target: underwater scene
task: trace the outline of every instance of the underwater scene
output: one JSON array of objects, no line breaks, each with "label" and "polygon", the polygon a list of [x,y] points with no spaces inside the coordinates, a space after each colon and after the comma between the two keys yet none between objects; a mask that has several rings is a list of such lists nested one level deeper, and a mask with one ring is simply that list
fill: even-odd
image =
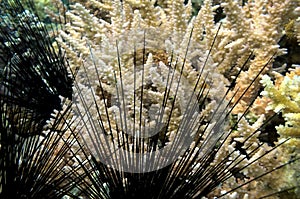
[{"label": "underwater scene", "polygon": [[300,199],[300,4],[297,0],[0,0],[0,198],[7,199],[176,199]]}]

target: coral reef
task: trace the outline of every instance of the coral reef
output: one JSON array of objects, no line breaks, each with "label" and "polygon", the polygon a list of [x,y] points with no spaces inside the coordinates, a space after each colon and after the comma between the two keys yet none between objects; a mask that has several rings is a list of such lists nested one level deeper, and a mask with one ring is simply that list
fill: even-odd
[{"label": "coral reef", "polygon": [[[258,166],[257,158],[272,149],[260,142],[262,131],[257,130],[264,120],[264,115],[269,116],[264,109],[267,103],[265,99],[258,98],[252,110],[263,115],[253,126],[248,123],[244,113],[255,99],[260,88],[260,77],[271,69],[275,57],[284,53],[284,49],[280,49],[278,42],[283,35],[284,24],[297,16],[294,11],[297,6],[297,2],[291,1],[275,1],[269,2],[257,0],[252,2],[244,3],[228,0],[216,5],[207,0],[203,4],[198,14],[192,18],[191,1],[185,4],[181,1],[166,1],[163,6],[159,6],[153,1],[144,2],[134,1],[93,1],[93,6],[106,13],[106,19],[98,18],[81,4],[75,3],[66,14],[69,22],[61,32],[57,40],[64,49],[71,64],[72,70],[78,70],[81,96],[93,96],[93,94],[86,92],[91,85],[96,93],[95,99],[98,103],[100,112],[104,113],[107,106],[109,114],[115,114],[115,118],[108,120],[96,113],[94,109],[90,113],[102,118],[105,131],[110,131],[111,125],[120,128],[121,121],[126,119],[113,103],[112,96],[116,95],[116,75],[121,69],[125,77],[132,77],[134,73],[132,66],[144,65],[143,79],[123,79],[124,89],[131,103],[126,105],[129,109],[128,114],[146,116],[148,112],[153,111],[158,103],[163,97],[164,84],[158,77],[167,72],[167,67],[176,68],[177,64],[181,65],[184,59],[183,76],[190,85],[195,85],[200,72],[201,77],[197,93],[203,84],[207,85],[208,99],[205,108],[198,117],[210,118],[217,109],[213,107],[220,103],[228,87],[234,87],[227,98],[233,105],[233,115],[239,114],[237,131],[232,131],[224,144],[229,150],[219,152],[214,164],[224,161],[223,157],[229,156],[227,172],[240,170],[232,162],[240,162],[239,167],[253,164],[257,165],[243,171],[241,179],[252,173],[260,174],[277,164],[276,159],[283,152],[276,149],[268,157],[261,160],[264,167]],[[279,179],[280,174],[255,182],[262,185],[258,188],[254,185],[235,193],[235,197],[242,197],[263,196],[262,192],[268,188],[263,186],[265,181],[269,180],[270,186],[269,191],[279,191],[282,184],[289,184],[285,179]],[[144,94],[149,99],[150,107],[143,112],[135,111],[134,97],[136,92],[141,92],[134,87],[135,80],[137,85],[144,82],[150,82],[144,86],[149,88]],[[174,120],[170,122],[170,132],[168,139],[171,143],[173,135],[172,129],[180,128],[176,125],[182,116],[179,105],[175,105]],[[220,21],[214,21],[215,11],[219,8],[223,8],[226,17]],[[228,184],[222,184],[225,190],[239,185],[235,182],[236,175]],[[208,129],[204,132],[213,132],[215,122],[211,120],[210,127],[205,127],[205,119],[200,129]],[[95,67],[99,68],[101,85],[92,83],[100,80],[95,71]],[[90,146],[95,145],[92,140],[97,137],[88,139],[83,135]],[[89,74],[91,84],[84,81],[85,73]],[[113,127],[112,136],[118,138],[118,131]],[[91,106],[94,102],[92,98],[86,98],[87,104]],[[151,127],[157,125],[150,120],[146,123]],[[276,136],[273,141],[264,141],[271,145],[277,141]],[[216,136],[211,142],[224,138]],[[203,155],[208,148],[202,145]],[[87,127],[81,127],[85,132],[89,132]],[[128,121],[142,118],[127,118]],[[84,111],[79,103],[76,107]],[[85,70],[79,68],[82,62]],[[137,73],[137,77],[142,77],[142,73]],[[209,134],[202,136],[208,140]],[[176,62],[172,57],[178,57]],[[235,84],[229,84],[233,79]],[[272,161],[267,160],[272,156]],[[116,56],[121,57],[117,61]],[[288,158],[281,161],[289,161]],[[256,188],[256,191],[248,191]],[[142,102],[136,101],[137,105]]]},{"label": "coral reef", "polygon": [[260,88],[259,79],[261,77],[254,79],[260,72],[262,68],[265,68],[261,75],[266,73],[271,67],[275,57],[284,53],[284,49],[279,49],[278,42],[283,35],[284,25],[291,19],[295,18],[294,9],[299,6],[297,2],[291,1],[269,1],[271,2],[257,0],[248,2],[246,4],[242,5],[235,1],[228,0],[221,4],[224,8],[224,11],[227,16],[224,22],[224,31],[221,31],[220,35],[219,42],[215,42],[220,45],[216,48],[217,53],[215,57],[216,61],[220,63],[220,69],[224,71],[229,71],[230,67],[241,68],[250,54],[253,56],[249,63],[245,66],[246,70],[241,72],[241,75],[239,76],[234,90],[238,92],[234,100],[239,98],[241,94],[245,91],[247,85],[252,84],[235,109],[235,113],[241,113],[245,108],[253,99]]},{"label": "coral reef", "polygon": [[[33,185],[20,181],[27,195],[42,194],[49,189],[50,197],[119,198],[257,198],[265,197],[282,198],[296,198],[299,187],[299,125],[300,109],[299,105],[300,71],[298,67],[286,74],[272,73],[275,58],[287,52],[278,45],[284,35],[294,42],[299,38],[299,2],[290,0],[283,1],[277,0],[268,1],[260,0],[189,1],[177,0],[158,1],[106,0],[76,1],[66,4],[57,0],[50,1],[60,10],[47,9],[48,13],[58,25],[51,38],[46,33],[44,23],[38,23],[35,15],[24,9],[19,1],[14,0],[12,13],[23,11],[24,15],[16,15],[22,21],[20,28],[13,17],[6,19],[1,10],[1,52],[9,52],[1,56],[1,82],[0,103],[2,111],[0,123],[2,131],[0,149],[3,154],[16,157],[12,163],[15,168],[30,168],[35,164],[42,169],[33,170],[37,175],[28,176],[29,181],[47,183],[40,192]],[[16,144],[18,148],[30,149],[28,142],[36,144],[34,149],[28,153],[29,163],[21,159],[27,155],[11,154],[8,149],[29,128],[34,126],[36,118],[25,114],[40,111],[35,105],[41,105],[47,93],[55,100],[48,99],[49,107],[43,117],[43,125],[36,136]],[[8,109],[17,103],[17,108],[27,101],[34,90],[38,91],[34,106],[30,104],[23,111]],[[11,184],[19,183],[18,178],[7,185],[1,177],[1,190],[8,191]],[[21,130],[12,136],[13,141],[11,145],[4,139],[13,129]],[[29,60],[28,71],[21,75],[23,62],[17,60]],[[15,84],[20,87],[20,91],[11,93],[12,87],[6,86]],[[199,12],[192,9],[196,2],[202,2]],[[23,175],[13,170],[12,174],[18,177]],[[267,74],[273,74],[275,84]],[[68,75],[65,64],[72,77],[72,82]],[[53,45],[48,41],[54,37],[55,41]],[[9,101],[10,97],[16,97],[17,101]],[[41,51],[35,53],[34,46]],[[19,30],[14,32],[10,25]],[[17,83],[21,79],[24,85]],[[285,65],[278,70],[285,70]],[[259,95],[263,85],[264,91]],[[7,168],[1,172],[11,171]],[[46,91],[45,95],[39,93]]]}]

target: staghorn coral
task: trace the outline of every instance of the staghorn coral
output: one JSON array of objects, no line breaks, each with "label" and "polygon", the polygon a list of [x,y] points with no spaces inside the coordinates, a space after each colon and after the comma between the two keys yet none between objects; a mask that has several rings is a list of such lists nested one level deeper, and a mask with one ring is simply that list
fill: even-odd
[{"label": "staghorn coral", "polygon": [[[78,64],[83,61],[86,69],[82,73],[95,74],[90,77],[92,82],[97,80],[94,70],[93,62],[88,56],[91,51],[93,58],[97,60],[95,64],[100,66],[102,85],[107,96],[115,95],[115,83],[113,71],[119,71],[116,56],[120,56],[122,72],[126,76],[130,77],[133,73],[134,55],[136,52],[138,68],[145,61],[145,81],[149,85],[153,84],[151,93],[153,96],[148,96],[151,100],[156,98],[153,102],[163,98],[164,80],[160,80],[155,78],[167,73],[169,67],[177,67],[176,71],[180,72],[180,66],[184,63],[183,72],[183,76],[189,85],[196,85],[195,92],[199,92],[206,76],[206,82],[210,90],[208,97],[211,101],[207,106],[206,113],[213,112],[213,108],[212,104],[218,104],[226,91],[225,84],[227,81],[223,76],[217,73],[209,73],[216,67],[210,60],[205,61],[207,54],[205,46],[209,47],[212,44],[205,44],[205,42],[193,42],[198,36],[196,31],[192,35],[190,44],[188,48],[188,45],[193,25],[193,21],[190,22],[191,16],[191,11],[185,8],[192,6],[189,4],[185,5],[180,1],[170,1],[165,11],[160,7],[154,6],[154,2],[150,3],[141,3],[129,1],[122,2],[116,1],[110,2],[113,8],[109,9],[109,4],[100,3],[99,7],[107,9],[111,17],[110,23],[101,20],[94,17],[80,4],[75,4],[67,15],[72,23],[66,25],[66,30],[61,31],[61,38],[58,38],[58,42],[65,48],[67,53],[70,52],[69,57],[72,65],[73,59]],[[126,85],[131,85],[131,87],[125,88],[127,92],[134,91],[133,86],[133,80],[127,83],[125,78]],[[145,41],[146,47],[145,52],[147,56],[143,58],[143,47]],[[198,75],[202,68],[204,70],[199,82]],[[115,41],[118,40],[119,52],[117,52]],[[80,61],[76,55],[74,52],[80,53]],[[157,97],[154,95],[153,89],[157,89]],[[158,72],[153,66],[160,67]],[[220,78],[220,82],[212,81]],[[186,54],[187,46],[190,53]],[[148,12],[147,16],[142,13]],[[130,107],[133,111],[136,108]],[[136,84],[140,84],[140,79]],[[210,86],[207,82],[212,82]],[[116,108],[112,107],[110,111]],[[170,129],[176,129],[175,126]]]},{"label": "staghorn coral", "polygon": [[[155,76],[166,73],[170,60],[173,67],[182,65],[184,59],[185,59],[183,75],[190,85],[196,85],[197,79],[197,74],[196,70],[204,69],[203,77],[208,74],[206,82],[214,82],[209,86],[210,90],[209,97],[213,103],[219,102],[221,98],[216,97],[215,92],[221,96],[225,94],[225,83],[227,80],[217,73],[208,73],[214,68],[214,64],[209,60],[205,63],[207,54],[206,49],[202,50],[204,42],[199,43],[191,42],[189,48],[190,53],[185,57],[187,47],[193,23],[189,23],[191,12],[186,10],[184,16],[174,8],[180,8],[183,10],[190,4],[185,5],[178,2],[169,2],[166,13],[161,7],[154,7],[154,3],[142,3],[126,1],[122,4],[118,1],[115,1],[110,4],[115,5],[112,9],[108,9],[111,17],[111,23],[106,22],[96,18],[89,14],[87,10],[80,4],[74,4],[73,9],[67,15],[72,23],[66,25],[66,30],[60,32],[62,38],[58,38],[58,42],[64,47],[69,55],[71,66],[83,62],[87,66],[84,72],[90,74],[94,73],[93,62],[88,56],[91,51],[93,58],[97,58],[97,65],[101,65],[101,77],[104,81],[102,85],[107,95],[114,95],[115,91],[114,76],[113,71],[118,69],[118,63],[115,57],[119,55],[123,70],[121,71],[127,76],[133,75],[133,54],[137,53],[139,64],[146,63],[145,71],[145,81],[153,82],[155,88],[160,89],[158,94],[163,92],[164,85],[160,87],[158,83],[149,80]],[[146,53],[147,57],[143,58],[143,35],[145,31]],[[204,80],[201,75],[201,79],[196,87],[196,92],[198,92]],[[159,66],[162,71],[158,72],[149,66]],[[116,39],[119,43],[119,54],[117,51],[115,44]],[[90,81],[95,81],[98,77],[94,75]],[[80,60],[76,55],[74,52],[80,53]],[[211,81],[214,79],[221,79],[221,82]],[[144,14],[148,9],[152,11],[146,15]],[[167,20],[167,12],[172,13]],[[210,109],[206,112],[210,112],[213,106],[209,105]],[[97,7],[104,8],[103,3]],[[125,88],[129,91],[135,89],[131,88]],[[211,66],[205,68],[205,64]],[[123,24],[122,29],[119,24]],[[179,57],[178,61],[174,57]],[[130,49],[136,49],[135,52]],[[162,82],[161,86],[166,83]]]},{"label": "staghorn coral", "polygon": [[[212,63],[217,64],[217,69],[220,73],[225,75],[230,80],[237,72],[239,68],[244,68],[237,80],[233,93],[238,92],[234,97],[233,102],[237,101],[243,93],[248,85],[252,82],[251,88],[247,89],[246,93],[235,108],[235,113],[241,113],[244,109],[250,103],[254,96],[260,88],[259,79],[261,77],[256,78],[260,70],[265,67],[262,75],[270,69],[275,57],[284,53],[284,49],[279,49],[278,41],[283,35],[284,26],[288,21],[297,17],[297,12],[295,8],[300,5],[294,1],[277,1],[267,2],[259,0],[242,4],[232,0],[225,1],[220,5],[213,6],[210,0],[206,0],[201,9],[194,19],[191,18],[191,6],[190,2],[185,5],[180,1],[166,1],[165,7],[155,6],[154,1],[140,2],[134,1],[124,1],[122,4],[118,1],[100,2],[92,1],[93,5],[102,10],[108,13],[107,16],[111,20],[93,22],[94,26],[77,27],[75,35],[74,30],[65,29],[73,35],[72,41],[68,41],[67,35],[62,34],[64,39],[71,45],[66,51],[72,53],[80,48],[83,56],[88,56],[88,47],[84,48],[85,42],[84,38],[77,41],[75,39],[86,35],[90,41],[89,45],[100,44],[101,35],[111,33],[111,37],[117,39],[121,31],[137,28],[132,26],[139,24],[140,28],[151,27],[157,27],[163,32],[171,35],[174,47],[176,50],[183,46],[180,41],[187,36],[187,28],[193,26],[193,39],[203,46],[198,47],[199,49],[208,50],[215,38],[215,45],[211,52]],[[90,20],[94,17],[87,17],[90,13],[79,6],[75,5],[76,9],[81,10],[82,14],[69,12],[68,14],[74,21],[79,20],[73,27],[85,24],[92,24],[92,21],[79,21],[82,20]],[[219,8],[223,8],[227,18],[222,20],[222,25],[217,37],[215,37],[219,24],[214,22],[214,11]],[[251,53],[252,57],[246,65],[245,63]],[[98,33],[92,33],[88,36],[91,29]],[[77,60],[74,53],[72,60]],[[77,18],[81,15],[81,19]]]},{"label": "staghorn coral", "polygon": [[[79,55],[81,61],[89,56],[90,50],[97,54],[98,48],[102,51],[101,55],[116,56],[115,40],[124,40],[128,39],[128,43],[134,42],[134,39],[141,37],[141,31],[149,29],[153,41],[158,40],[159,45],[166,45],[160,49],[166,48],[169,58],[173,51],[176,56],[185,57],[187,43],[192,29],[193,31],[190,48],[187,59],[192,63],[194,68],[200,71],[202,67],[207,72],[214,69],[216,64],[209,59],[207,64],[211,67],[204,67],[202,66],[206,58],[209,49],[211,45],[215,33],[210,33],[210,40],[199,41],[199,38],[203,37],[203,23],[200,21],[202,17],[207,18],[210,22],[209,29],[214,26],[213,22],[212,11],[206,11],[200,15],[195,20],[191,19],[191,14],[189,10],[190,4],[185,5],[182,3],[170,1],[166,9],[154,5],[154,1],[150,4],[141,3],[138,7],[130,1],[124,1],[122,5],[119,1],[112,1],[108,4],[101,3],[102,7],[99,8],[110,10],[109,15],[112,19],[111,22],[104,21],[93,16],[81,4],[75,4],[72,10],[66,13],[73,25],[67,24],[63,32],[61,30],[61,38],[57,39],[69,55],[70,62],[75,61],[79,63],[77,55]],[[220,75],[219,78],[227,85],[228,81]],[[144,17],[141,13],[146,12],[145,9],[151,10]],[[180,7],[185,13],[174,11]],[[203,10],[208,9],[210,5],[207,0],[206,8]],[[132,37],[128,37],[130,33]]]},{"label": "staghorn coral", "polygon": [[[55,111],[45,127],[50,130],[42,132],[47,136],[53,134],[55,139],[47,140],[42,147],[46,153],[49,149],[53,156],[48,156],[49,163],[44,166],[50,168],[55,165],[53,161],[60,163],[56,170],[63,169],[61,174],[67,174],[63,180],[69,183],[58,191],[57,195],[66,194],[70,197],[103,198],[189,198],[212,197],[235,198],[255,198],[271,194],[280,196],[278,192],[297,187],[289,178],[295,175],[290,173],[286,178],[280,179],[282,166],[291,166],[296,159],[287,156],[276,161],[282,154],[275,140],[267,141],[262,139],[264,132],[262,124],[266,124],[263,114],[259,117],[244,113],[235,118],[230,105],[230,99],[227,95],[232,86],[220,71],[216,70],[219,65],[210,55],[215,55],[214,48],[219,44],[218,36],[224,34],[224,28],[215,23],[213,17],[215,8],[209,0],[205,2],[197,17],[191,18],[191,0],[186,4],[180,1],[167,1],[163,8],[153,1],[110,1],[92,2],[108,14],[103,20],[98,14],[92,15],[82,4],[73,4],[67,14],[69,22],[60,33],[58,50],[63,47],[71,64],[70,71],[74,77],[73,102],[61,100],[64,105],[60,111]],[[230,49],[243,40],[238,41],[227,45]],[[4,120],[2,128],[10,130]],[[235,3],[227,1],[233,8]],[[54,142],[58,149],[51,147]],[[1,116],[4,118],[9,114],[5,113]],[[270,172],[277,175],[265,175]],[[146,152],[151,152],[150,159]]]},{"label": "staghorn coral", "polygon": [[[66,14],[70,23],[66,24],[57,40],[67,53],[73,71],[78,70],[78,85],[76,99],[82,98],[75,108],[75,115],[83,112],[97,101],[98,107],[88,109],[95,122],[91,123],[83,119],[78,128],[86,142],[93,154],[100,154],[94,141],[98,139],[105,143],[105,137],[97,138],[97,134],[89,136],[89,129],[102,129],[115,139],[121,139],[120,132],[126,128],[130,129],[139,129],[139,125],[153,127],[157,125],[148,113],[156,110],[156,106],[163,98],[164,82],[160,79],[162,74],[166,74],[168,67],[174,68],[183,64],[183,76],[190,85],[195,85],[200,72],[201,85],[207,85],[208,97],[212,101],[207,104],[198,117],[205,116],[210,125],[205,127],[205,119],[199,128],[208,134],[201,135],[207,142],[200,147],[203,155],[212,149],[213,143],[221,141],[227,134],[213,136],[209,135],[219,125],[217,121],[207,119],[213,114],[226,114],[222,112],[215,112],[217,107],[226,91],[226,86],[229,86],[228,73],[236,74],[242,69],[240,76],[236,79],[236,85],[228,99],[233,99],[232,104],[238,103],[232,113],[243,113],[253,99],[260,86],[258,74],[267,72],[271,66],[274,56],[284,52],[277,43],[282,35],[283,25],[288,20],[290,11],[295,8],[296,3],[292,1],[277,1],[267,2],[258,0],[241,5],[235,1],[225,1],[220,5],[213,6],[210,0],[205,1],[197,16],[192,19],[190,3],[185,4],[181,1],[166,1],[163,7],[158,6],[152,1],[92,1],[94,6],[107,13],[105,20],[96,17],[82,5],[78,3],[74,4]],[[237,175],[223,185],[223,194],[232,187],[239,185],[233,180],[236,178],[247,179],[247,175],[252,173],[261,174],[276,165],[276,160],[269,162],[266,157],[261,160],[265,167],[260,167],[256,159],[269,151],[270,147],[264,146],[259,139],[258,124],[262,124],[264,115],[260,118],[253,128],[242,116],[237,131],[232,131],[224,144],[230,151],[223,150],[218,154],[214,164],[216,166],[225,161],[224,157],[229,157],[224,176],[232,174]],[[241,197],[258,196],[263,196],[262,191],[267,188],[264,182],[268,180],[273,181],[276,187],[286,183],[284,179],[279,182],[277,177],[255,181],[256,182],[243,190],[233,193],[232,197]],[[126,123],[131,127],[122,127],[122,121],[126,120],[126,116],[122,116],[122,110],[115,104],[117,89],[125,91],[127,104],[123,104],[128,109],[127,113],[134,117],[128,118]],[[167,134],[170,144],[176,135],[172,130],[178,128],[178,123],[182,117],[182,110],[179,104],[175,105],[174,114],[170,123],[170,133]],[[136,110],[136,104],[142,104],[140,99],[135,99],[135,94],[142,91],[134,87],[134,83],[145,86],[143,93],[149,101],[150,107],[144,109]],[[214,11],[220,6],[224,8],[226,16],[221,25],[214,21]],[[131,79],[135,72],[133,67],[140,67],[144,65],[143,76],[140,70],[137,74],[139,78]],[[240,169],[250,164],[257,165],[244,171],[240,174]],[[142,124],[138,122],[141,116],[151,118]],[[274,150],[272,157],[280,156],[280,151]],[[185,96],[181,92],[178,97],[182,104],[185,100],[180,95]],[[124,88],[119,87],[116,82],[123,81]],[[260,191],[253,191],[257,185],[261,183]],[[122,73],[124,79],[116,78],[117,73]],[[150,142],[143,142],[145,149],[150,146]],[[280,188],[269,188],[268,191],[280,191]],[[99,118],[103,124],[94,126]],[[106,118],[105,114],[115,115],[111,118]],[[103,147],[104,151],[117,150]],[[84,63],[84,69],[80,69],[80,63]],[[201,162],[202,158],[201,154],[196,161]],[[239,162],[239,168],[235,166],[235,161]],[[130,147],[136,146],[132,140]],[[261,113],[265,113],[263,109],[259,106]],[[225,118],[220,117],[220,121],[224,122]],[[103,115],[97,113],[98,108]],[[251,54],[250,61],[246,62]]]},{"label": "staghorn coral", "polygon": [[230,70],[230,66],[235,69],[242,68],[250,53],[253,57],[246,65],[237,80],[236,85],[234,90],[238,92],[234,99],[234,101],[238,99],[245,90],[247,86],[252,82],[252,86],[248,89],[242,99],[236,107],[234,111],[236,113],[240,113],[244,111],[246,106],[250,103],[256,94],[260,87],[259,81],[260,77],[256,78],[256,77],[264,66],[265,68],[262,74],[266,73],[271,68],[274,58],[280,54],[284,53],[284,49],[279,49],[279,45],[277,43],[283,35],[284,24],[288,23],[288,20],[295,17],[293,10],[299,6],[298,2],[292,1],[263,1],[259,0],[246,2],[248,3],[242,4],[237,1],[228,0],[221,4],[227,17],[225,19],[223,24],[224,30],[220,32],[216,46],[216,53],[212,53],[214,60],[220,63],[219,69],[222,73],[229,71],[234,74],[234,70]]}]

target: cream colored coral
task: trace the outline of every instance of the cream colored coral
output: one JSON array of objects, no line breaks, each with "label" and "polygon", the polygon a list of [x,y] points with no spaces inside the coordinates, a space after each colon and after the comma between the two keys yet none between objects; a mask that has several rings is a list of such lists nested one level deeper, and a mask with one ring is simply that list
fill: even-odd
[{"label": "cream colored coral", "polygon": [[[290,13],[295,9],[295,5],[293,1],[283,1],[279,0],[267,1],[259,0],[251,1],[242,6],[236,1],[226,0],[220,5],[222,5],[227,16],[224,20],[220,33],[217,37],[216,45],[213,54],[213,59],[219,63],[218,69],[223,73],[229,71],[230,67],[235,66],[235,70],[241,69],[252,52],[254,57],[246,66],[247,70],[242,71],[237,80],[237,83],[234,90],[237,93],[233,100],[235,103],[240,97],[264,66],[266,69],[261,73],[264,74],[270,68],[274,57],[275,57],[285,52],[276,44],[283,35],[284,24],[288,21],[289,17],[295,17]],[[244,111],[247,106],[251,101],[260,87],[259,81],[260,76],[247,91],[235,108],[233,113],[240,113]],[[233,69],[233,74],[235,74]]]},{"label": "cream colored coral", "polygon": [[267,108],[275,111],[276,112],[282,112],[284,118],[286,122],[285,125],[279,125],[276,129],[281,135],[295,137],[300,137],[300,95],[300,68],[297,68],[284,77],[278,74],[276,75],[282,78],[277,78],[277,86],[274,85],[269,76],[265,75],[261,81],[265,88],[261,94],[271,99],[271,103],[269,104]]},{"label": "cream colored coral", "polygon": [[[104,7],[105,2],[98,6],[108,11],[111,18],[111,22],[104,21],[93,16],[80,4],[77,2],[67,14],[72,24],[67,24],[64,31],[61,31],[61,38],[57,39],[62,46],[66,49],[68,56],[77,66],[71,66],[74,68],[78,67],[78,61],[76,61],[76,54],[84,61],[88,56],[90,49],[101,47],[105,49],[110,46],[102,56],[115,51],[114,47],[116,40],[122,40],[123,35],[127,32],[136,32],[145,29],[157,28],[156,37],[164,38],[168,38],[165,42],[168,53],[172,52],[181,57],[185,56],[190,37],[192,34],[192,40],[190,43],[190,48],[187,59],[193,61],[199,71],[200,71],[206,58],[208,50],[212,42],[215,31],[211,30],[213,27],[213,9],[210,7],[211,3],[207,0],[201,14],[207,22],[200,22],[201,17],[197,17],[196,20],[191,19],[191,3],[185,5],[180,1],[168,1],[166,10],[160,7],[154,7],[154,1],[145,2],[127,1],[120,2],[116,0]],[[203,35],[203,28],[199,28],[207,24],[207,39],[199,42],[199,34]],[[205,72],[213,71],[216,65],[210,61],[205,68]],[[226,79],[219,76],[223,83],[227,83]],[[212,76],[216,76],[216,73],[212,73]],[[214,83],[218,86],[219,82]],[[170,15],[166,15],[169,11]],[[192,33],[193,27],[195,31]],[[112,9],[109,9],[110,5]]]},{"label": "cream colored coral", "polygon": [[[60,42],[66,50],[67,56],[70,60],[77,60],[76,53],[84,64],[84,70],[80,69],[78,73],[78,86],[86,100],[88,105],[99,104],[99,110],[103,115],[106,111],[105,107],[111,98],[102,99],[99,90],[99,84],[95,68],[99,71],[103,88],[108,96],[115,95],[116,86],[114,72],[119,73],[119,63],[124,77],[127,104],[129,109],[127,113],[134,113],[147,116],[147,110],[140,110],[133,105],[133,71],[134,63],[133,56],[135,52],[141,63],[144,47],[146,52],[145,60],[145,81],[153,80],[157,87],[157,93],[150,90],[144,92],[154,104],[149,110],[156,110],[155,102],[163,97],[162,96],[164,82],[160,79],[170,66],[175,68],[175,62],[179,68],[183,66],[183,77],[192,87],[196,84],[199,73],[203,69],[203,77],[207,75],[208,79],[201,78],[196,90],[199,91],[200,86],[203,82],[210,90],[209,97],[212,101],[197,116],[210,116],[220,102],[225,92],[229,81],[222,75],[235,65],[232,76],[239,70],[252,52],[255,57],[247,65],[247,70],[243,71],[235,89],[239,88],[238,94],[234,99],[234,103],[262,68],[279,48],[277,43],[282,34],[282,24],[289,15],[289,11],[293,9],[291,1],[275,1],[269,2],[261,0],[252,1],[243,6],[236,1],[224,0],[223,6],[227,15],[222,24],[214,22],[214,10],[219,6],[213,7],[211,0],[205,0],[203,7],[195,18],[191,17],[190,4],[184,5],[183,1],[175,0],[169,0],[165,2],[165,7],[154,6],[154,1],[148,1],[114,0],[112,1],[102,1],[97,7],[108,12],[109,20],[105,21],[94,17],[91,12],[79,4],[75,4],[69,12],[68,16],[72,24],[68,24],[62,32]],[[236,132],[232,133],[225,144],[229,148],[220,152],[215,164],[232,150],[235,145],[229,142],[233,139],[244,141],[264,119],[258,120],[256,124],[252,126],[243,118]],[[214,120],[223,119],[223,112],[219,111],[220,118],[214,118],[204,136],[206,143],[202,149],[203,153],[211,150],[217,143],[218,139],[227,134],[213,129],[214,124],[219,124]],[[108,108],[108,113],[112,116],[111,120],[103,119],[106,132],[113,126],[111,133],[116,139],[118,134],[115,127],[121,123],[120,111],[116,105]],[[176,105],[170,126],[170,131],[167,135],[173,141],[182,112],[178,103]],[[250,90],[238,105],[236,113],[243,111],[259,87],[257,80]],[[90,109],[92,121],[91,126],[78,125],[78,129],[102,129],[98,124],[97,110]],[[254,135],[245,143],[250,150],[260,144]],[[266,168],[258,165],[254,169],[246,172],[263,172]],[[180,90],[178,97],[181,103],[186,103],[183,90]],[[78,112],[83,112],[87,108],[80,104],[76,104]],[[88,85],[83,77],[88,73],[92,86]],[[245,158],[236,152],[231,156],[231,161],[236,157]],[[89,146],[93,146],[94,136],[87,140]],[[268,149],[262,147],[254,158]],[[98,153],[97,147],[91,147],[92,153]],[[144,122],[151,127],[155,125],[149,120]],[[141,72],[136,80],[141,85]],[[208,52],[214,40],[215,41],[212,51]],[[243,160],[243,166],[252,160]],[[223,121],[225,125],[220,127],[222,130],[227,123]],[[231,185],[234,179],[226,185]],[[216,33],[220,26],[220,32]],[[206,59],[210,52],[211,56]]]}]

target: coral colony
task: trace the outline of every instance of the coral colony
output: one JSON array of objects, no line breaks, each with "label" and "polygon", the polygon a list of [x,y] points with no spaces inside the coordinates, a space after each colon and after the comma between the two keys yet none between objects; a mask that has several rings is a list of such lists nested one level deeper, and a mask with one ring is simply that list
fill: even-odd
[{"label": "coral colony", "polygon": [[0,198],[82,198],[87,199],[156,198],[238,198],[242,199],[261,198],[299,198],[300,192],[299,158],[300,140],[300,63],[299,59],[300,27],[300,2],[293,0],[214,0],[195,1],[187,0],[146,1],[122,0],[60,1],[0,0],[0,73],[0,101],[1,105],[0,140]]}]

